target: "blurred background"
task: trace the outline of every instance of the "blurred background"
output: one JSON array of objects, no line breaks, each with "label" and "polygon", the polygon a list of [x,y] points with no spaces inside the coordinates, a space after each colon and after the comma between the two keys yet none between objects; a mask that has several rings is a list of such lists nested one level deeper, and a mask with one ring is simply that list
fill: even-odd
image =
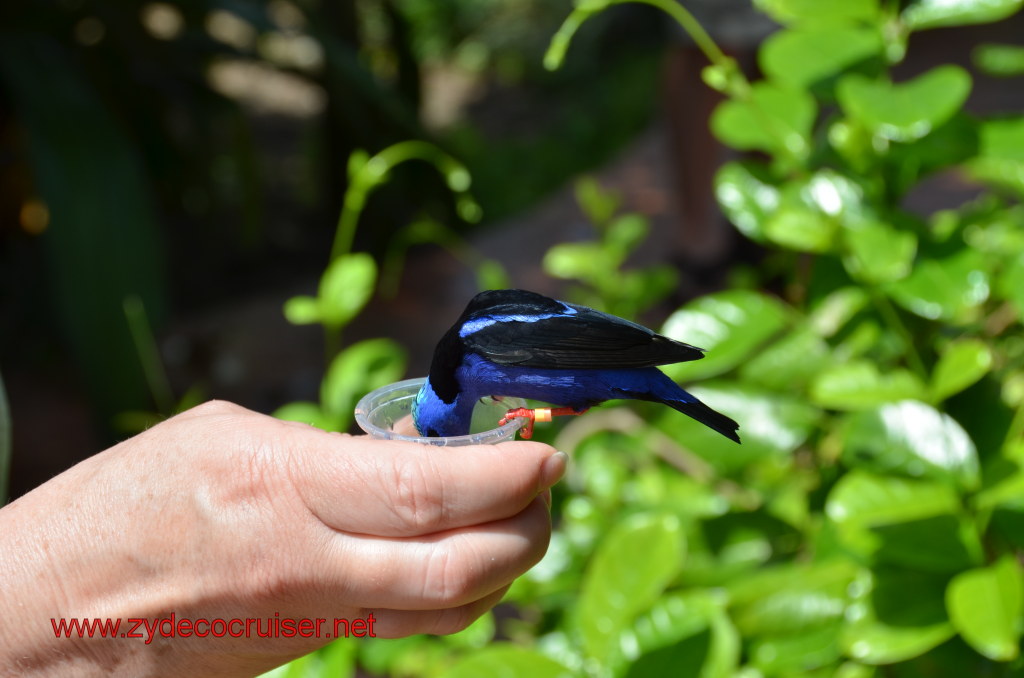
[{"label": "blurred background", "polygon": [[0,7],[0,394],[0,495],[10,449],[10,496],[17,497],[78,461],[191,405],[213,397],[332,430],[350,430],[355,400],[379,385],[426,373],[434,344],[478,289],[515,285],[594,306],[710,350],[704,360],[665,368],[669,376],[741,423],[741,447],[665,408],[608,405],[536,433],[573,454],[569,475],[554,491],[555,532],[546,559],[517,581],[502,605],[454,637],[334,643],[274,675],[516,676],[899,678],[1024,675],[1024,146],[1024,0],[649,0],[633,3],[599,0],[193,0],[141,3],[118,0],[39,0]]},{"label": "blurred background", "polygon": [[[568,0],[362,0],[351,3],[247,0],[137,3],[114,0],[49,0],[3,9],[0,60],[0,360],[14,418],[13,497],[132,431],[116,424],[119,413],[158,408],[123,303],[131,295],[155,334],[170,393],[225,398],[262,411],[315,394],[324,365],[321,333],[287,324],[279,309],[289,295],[313,289],[326,262],[346,183],[346,160],[356,148],[372,153],[405,139],[428,139],[466,165],[484,218],[472,225],[459,218],[444,182],[429,166],[403,166],[366,206],[355,247],[382,259],[408,222],[427,214],[504,266],[512,284],[553,294],[561,286],[541,269],[542,255],[553,242],[589,238],[589,227],[568,186],[583,173],[596,172],[627,206],[650,219],[652,230],[636,257],[676,266],[678,283],[660,311],[723,285],[732,263],[757,261],[757,246],[736,235],[713,203],[711,177],[729,155],[707,131],[708,116],[721,97],[699,80],[706,60],[660,12],[640,5],[616,7],[592,20],[558,71],[545,71],[541,59],[551,36],[572,7]],[[375,299],[349,336],[392,336],[407,348],[411,376],[425,372],[433,342],[476,288],[473,274],[450,249],[429,244],[413,247],[392,293]],[[916,73],[938,60],[970,64],[970,49],[979,42],[1020,36],[1021,21],[922,34],[898,72]],[[723,47],[751,73],[757,44],[776,25],[742,1],[704,14]],[[970,101],[979,112],[1021,107],[1020,89],[980,77]],[[911,198],[925,209],[955,202],[955,185],[925,186]]]}]

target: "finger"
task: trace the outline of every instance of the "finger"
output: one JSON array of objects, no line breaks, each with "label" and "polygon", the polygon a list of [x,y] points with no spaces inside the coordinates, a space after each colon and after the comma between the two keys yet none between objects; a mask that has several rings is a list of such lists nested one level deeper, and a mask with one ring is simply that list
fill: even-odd
[{"label": "finger", "polygon": [[519,514],[511,518],[423,537],[407,539],[367,538],[338,535],[334,543],[336,550],[328,553],[327,566],[337,568],[325,574],[345,586],[345,598],[360,607],[414,610],[440,610],[467,604],[504,587],[539,561],[546,551],[550,537],[550,517],[543,497],[538,496]]},{"label": "finger", "polygon": [[448,635],[463,630],[499,603],[509,589],[507,585],[479,599],[466,604],[439,610],[391,610],[387,609],[369,610],[364,613],[364,618],[368,618],[369,614],[373,614],[375,619],[375,636],[385,638],[398,638],[418,634]]},{"label": "finger", "polygon": [[530,442],[511,442],[494,445],[441,448],[406,442],[373,440],[365,437],[341,437],[309,432],[316,437],[317,449],[303,457],[307,460],[295,482],[307,506],[325,525],[346,532],[396,537],[417,536],[509,517],[517,514],[541,492],[559,479],[565,470],[566,456],[543,444]]}]

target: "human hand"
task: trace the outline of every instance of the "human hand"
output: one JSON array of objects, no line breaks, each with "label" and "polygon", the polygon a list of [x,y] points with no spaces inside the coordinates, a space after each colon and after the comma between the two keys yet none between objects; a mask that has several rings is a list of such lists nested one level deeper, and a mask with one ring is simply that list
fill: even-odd
[{"label": "human hand", "polygon": [[194,408],[81,463],[0,510],[0,675],[254,675],[325,644],[328,637],[154,637],[146,643],[147,627],[138,629],[144,638],[57,638],[50,619],[120,619],[122,636],[130,619],[242,619],[326,619],[322,633],[334,632],[334,619],[373,621],[374,635],[387,637],[459,631],[498,602],[512,581],[543,557],[550,535],[547,489],[564,473],[565,456],[540,443],[516,442],[487,446],[439,448],[324,432],[306,425],[280,421],[228,403],[213,402]]}]

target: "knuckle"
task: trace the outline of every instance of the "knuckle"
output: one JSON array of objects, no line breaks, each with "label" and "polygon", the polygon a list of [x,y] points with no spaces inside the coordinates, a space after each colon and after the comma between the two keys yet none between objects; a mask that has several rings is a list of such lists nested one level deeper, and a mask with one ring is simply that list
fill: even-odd
[{"label": "knuckle", "polygon": [[431,628],[425,632],[436,635],[447,635],[457,633],[467,628],[482,614],[483,610],[476,610],[474,605],[468,604],[442,610],[437,616]]},{"label": "knuckle", "polygon": [[448,608],[473,599],[473,595],[479,584],[480,574],[478,568],[468,567],[464,558],[455,558],[453,552],[444,546],[438,545],[430,554],[423,570],[424,575],[422,596]]},{"label": "knuckle", "polygon": [[397,459],[393,468],[390,481],[391,487],[391,507],[401,524],[414,530],[429,532],[437,529],[445,523],[445,504],[440,482],[436,470],[428,463],[420,459],[411,459],[406,457]]}]

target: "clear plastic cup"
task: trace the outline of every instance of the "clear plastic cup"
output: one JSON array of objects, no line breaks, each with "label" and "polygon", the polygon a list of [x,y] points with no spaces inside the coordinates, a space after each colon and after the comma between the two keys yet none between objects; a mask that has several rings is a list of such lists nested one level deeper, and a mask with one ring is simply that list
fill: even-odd
[{"label": "clear plastic cup", "polygon": [[443,437],[419,436],[412,421],[411,409],[415,397],[427,378],[415,378],[394,383],[380,388],[364,396],[356,405],[355,418],[359,427],[373,438],[408,441],[437,446],[448,446],[492,444],[514,439],[515,434],[525,422],[522,418],[516,418],[501,426],[497,423],[509,409],[525,407],[526,403],[519,398],[503,398],[500,402],[487,400],[477,404],[474,410],[470,435]]}]

